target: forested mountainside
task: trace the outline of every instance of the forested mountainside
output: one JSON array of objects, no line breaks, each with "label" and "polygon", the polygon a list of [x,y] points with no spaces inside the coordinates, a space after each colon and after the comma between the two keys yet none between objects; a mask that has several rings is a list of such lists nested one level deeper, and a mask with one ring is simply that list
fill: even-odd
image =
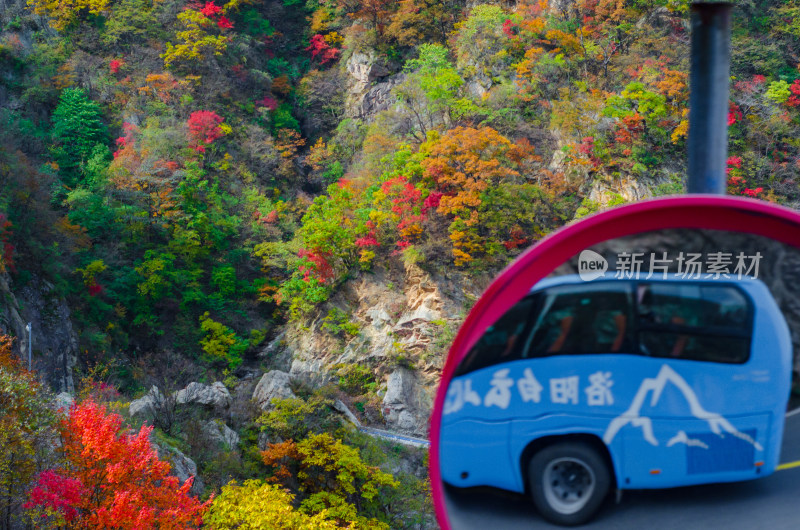
[{"label": "forested mountainside", "polygon": [[[686,0],[573,0],[491,2],[446,0],[4,0],[0,9],[0,329],[15,340],[0,347],[0,527],[185,528],[233,528],[246,519],[274,528],[427,528],[434,524],[427,492],[425,451],[385,443],[358,432],[352,422],[423,436],[439,371],[456,328],[490,277],[532,243],[570,220],[620,203],[684,191],[688,91],[689,11]],[[728,192],[797,206],[800,157],[800,1],[740,1],[734,12]],[[28,350],[27,322],[32,322],[32,372],[15,359]]]}]

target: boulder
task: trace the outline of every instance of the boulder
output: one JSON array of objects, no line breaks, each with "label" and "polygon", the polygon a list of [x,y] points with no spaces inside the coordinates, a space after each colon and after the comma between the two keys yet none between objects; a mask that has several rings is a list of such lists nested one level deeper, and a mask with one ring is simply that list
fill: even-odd
[{"label": "boulder", "polygon": [[171,466],[171,474],[179,479],[182,484],[191,477],[195,477],[194,478],[190,492],[195,495],[203,494],[204,488],[203,480],[197,475],[198,471],[196,463],[178,449],[167,444],[160,444],[154,441],[151,434],[151,443],[157,454],[160,459],[170,462]]},{"label": "boulder", "polygon": [[383,399],[382,408],[384,419],[390,428],[414,434],[424,434],[426,430],[428,413],[424,405],[422,389],[414,372],[405,368],[399,368],[390,374],[387,384],[386,393]]},{"label": "boulder", "polygon": [[164,399],[157,386],[153,385],[148,392],[143,397],[131,402],[129,406],[129,413],[131,417],[141,416],[148,417],[152,416],[155,413],[157,405]]},{"label": "boulder", "polygon": [[69,411],[74,402],[74,397],[67,392],[60,392],[55,398],[54,402],[56,409],[65,412]]},{"label": "boulder", "polygon": [[206,385],[196,382],[192,382],[183,389],[176,393],[176,404],[194,404],[221,409],[229,407],[231,400],[231,394],[222,382],[217,381],[211,385]]},{"label": "boulder", "polygon": [[253,393],[252,400],[256,402],[262,409],[268,409],[273,398],[291,398],[296,397],[290,387],[290,374],[279,370],[273,370],[263,375],[256,387]]},{"label": "boulder", "polygon": [[210,420],[205,422],[201,426],[201,430],[206,439],[214,443],[219,446],[226,446],[231,449],[235,449],[241,440],[238,434],[222,422],[217,420]]}]

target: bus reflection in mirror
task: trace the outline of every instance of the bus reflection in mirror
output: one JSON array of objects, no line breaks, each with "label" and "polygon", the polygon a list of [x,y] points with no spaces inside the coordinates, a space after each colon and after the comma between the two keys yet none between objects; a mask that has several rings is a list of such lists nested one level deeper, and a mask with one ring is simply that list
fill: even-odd
[{"label": "bus reflection in mirror", "polygon": [[721,231],[684,229],[645,233],[607,241],[583,250],[533,286],[517,303],[488,328],[463,357],[449,383],[442,411],[439,444],[440,467],[451,528],[478,528],[486,518],[470,516],[483,503],[507,529],[515,527],[500,506],[511,499],[531,501],[530,517],[563,525],[587,523],[604,505],[612,489],[657,489],[748,480],[770,475],[780,463],[784,416],[789,395],[795,338],[800,337],[800,288],[800,251],[764,237]]}]

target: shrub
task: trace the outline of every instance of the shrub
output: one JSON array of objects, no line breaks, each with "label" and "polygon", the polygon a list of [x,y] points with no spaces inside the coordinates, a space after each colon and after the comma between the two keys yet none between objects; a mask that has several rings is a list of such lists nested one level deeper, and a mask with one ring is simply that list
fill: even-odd
[{"label": "shrub", "polygon": [[340,389],[350,395],[355,396],[362,395],[370,391],[375,390],[377,386],[375,375],[370,369],[364,366],[355,364],[349,364],[347,365],[338,365],[337,375],[339,376],[339,380],[338,385]]},{"label": "shrub", "polygon": [[212,363],[218,364],[222,364],[232,369],[238,368],[242,361],[242,355],[249,345],[247,341],[238,337],[235,332],[223,324],[215,321],[211,319],[207,311],[200,318],[201,329],[206,334],[200,341],[206,360]]}]

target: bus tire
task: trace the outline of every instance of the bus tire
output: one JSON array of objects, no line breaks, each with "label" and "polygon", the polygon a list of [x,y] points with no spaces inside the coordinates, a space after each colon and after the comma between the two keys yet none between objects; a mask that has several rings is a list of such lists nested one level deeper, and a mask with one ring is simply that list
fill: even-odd
[{"label": "bus tire", "polygon": [[566,526],[580,525],[591,519],[598,510],[608,493],[611,483],[610,473],[604,458],[589,444],[578,442],[564,442],[548,446],[536,453],[530,461],[528,469],[529,484],[533,501],[542,517],[553,523]]}]

